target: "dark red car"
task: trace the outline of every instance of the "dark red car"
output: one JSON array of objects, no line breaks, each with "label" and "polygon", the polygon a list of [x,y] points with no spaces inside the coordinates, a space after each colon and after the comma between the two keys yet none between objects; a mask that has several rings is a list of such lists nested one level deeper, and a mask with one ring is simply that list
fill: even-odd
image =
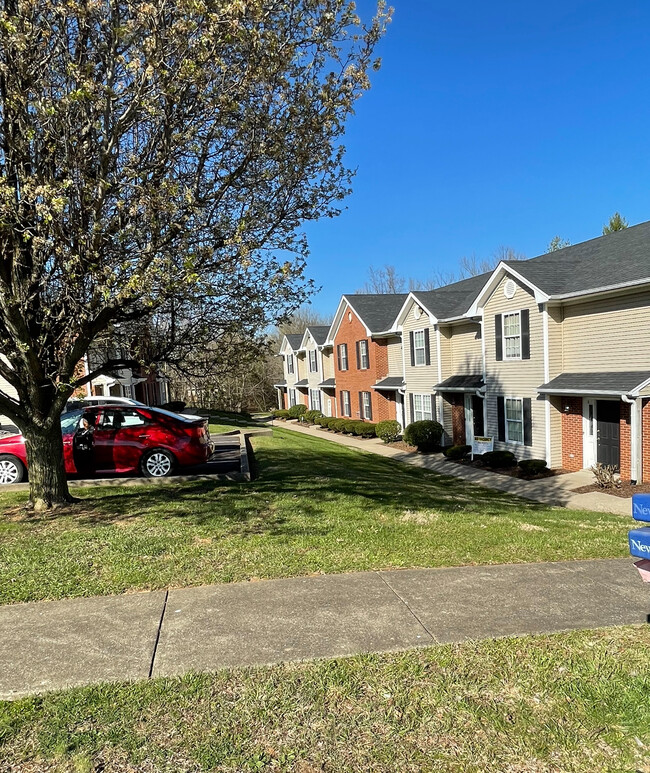
[{"label": "dark red car", "polygon": [[[210,455],[208,421],[203,419],[191,419],[159,408],[122,405],[99,405],[69,412],[61,415],[61,423],[66,474],[87,477],[97,474],[118,473],[139,473],[148,477],[163,477],[169,475],[178,467],[192,466],[205,463]],[[28,466],[23,435],[17,434],[0,438],[0,485],[22,481]]]}]

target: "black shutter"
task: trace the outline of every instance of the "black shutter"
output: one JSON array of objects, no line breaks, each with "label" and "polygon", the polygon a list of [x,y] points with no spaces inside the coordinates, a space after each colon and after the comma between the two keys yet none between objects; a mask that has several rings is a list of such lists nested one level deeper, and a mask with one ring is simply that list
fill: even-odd
[{"label": "black shutter", "polygon": [[343,395],[344,395],[343,391],[341,391],[339,396],[340,408],[340,416],[342,417],[344,414],[344,399]]},{"label": "black shutter", "polygon": [[500,441],[505,441],[505,402],[503,396],[497,396],[497,409],[498,431],[498,435],[497,439]]},{"label": "black shutter", "polygon": [[411,367],[415,367],[415,363],[414,340],[414,331],[410,331],[409,334],[410,356]]},{"label": "black shutter", "polygon": [[430,348],[430,337],[429,328],[425,328],[424,332],[425,342],[425,361],[426,365],[431,365]]},{"label": "black shutter", "polygon": [[358,371],[360,368],[360,343],[358,340],[356,343],[356,365]]},{"label": "black shutter", "polygon": [[532,407],[531,398],[523,398],[523,411],[524,433],[524,444],[527,446],[532,446]]},{"label": "black shutter", "polygon": [[337,352],[338,370],[340,371],[342,370],[341,357],[341,344],[337,345]]},{"label": "black shutter", "polygon": [[414,420],[414,403],[413,394],[409,392],[409,402],[410,412],[409,419],[410,419],[409,423],[412,423]]},{"label": "black shutter", "polygon": [[364,418],[363,403],[363,396],[361,391],[358,392],[359,406],[359,418],[362,419]]},{"label": "black shutter", "polygon": [[495,330],[496,352],[496,361],[503,361],[502,329],[502,315],[498,313],[495,317]]},{"label": "black shutter", "polygon": [[[431,397],[431,404],[432,412],[431,410],[432,415],[432,419],[435,421],[439,421],[438,417],[437,416],[437,411],[436,394],[432,392]],[[438,423],[442,423],[441,421]]]},{"label": "black shutter", "polygon": [[370,340],[366,339],[366,354],[367,364],[368,370],[370,367],[370,352],[369,341]]},{"label": "black shutter", "polygon": [[373,417],[372,416],[372,401],[371,394],[373,393],[368,393],[369,395],[369,399],[368,416],[364,418],[366,418],[370,421],[372,421]]},{"label": "black shutter", "polygon": [[529,309],[522,309],[520,313],[521,331],[521,345],[522,359],[526,360],[530,359],[530,338],[529,315]]}]

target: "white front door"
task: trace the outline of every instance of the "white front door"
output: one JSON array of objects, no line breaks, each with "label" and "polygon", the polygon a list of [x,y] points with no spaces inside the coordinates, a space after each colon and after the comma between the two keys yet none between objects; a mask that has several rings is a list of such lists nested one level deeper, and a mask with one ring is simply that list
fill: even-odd
[{"label": "white front door", "polygon": [[396,420],[400,425],[403,430],[404,428],[404,396],[398,392],[396,394]]},{"label": "white front door", "polygon": [[332,399],[328,397],[327,401],[326,406],[326,414],[328,417],[332,417]]},{"label": "white front door", "polygon": [[465,429],[465,442],[468,446],[473,444],[474,434],[473,407],[473,403],[472,394],[464,394]]},{"label": "white front door", "polygon": [[597,460],[597,431],[596,400],[593,398],[583,398],[583,468],[588,469],[595,465]]}]

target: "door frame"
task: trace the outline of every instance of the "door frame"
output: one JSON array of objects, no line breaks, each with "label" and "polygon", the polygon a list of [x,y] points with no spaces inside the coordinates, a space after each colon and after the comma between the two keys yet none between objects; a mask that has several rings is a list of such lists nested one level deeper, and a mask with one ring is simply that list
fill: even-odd
[{"label": "door frame", "polygon": [[404,396],[400,392],[396,392],[396,419],[400,425],[402,429],[405,429],[404,414]]},{"label": "door frame", "polygon": [[597,463],[597,399],[594,395],[593,397],[583,397],[583,411],[582,415],[583,421],[583,469],[589,469]]},{"label": "door frame", "polygon": [[466,392],[464,395],[464,409],[465,431],[465,444],[471,446],[473,445],[474,436],[473,393]]}]

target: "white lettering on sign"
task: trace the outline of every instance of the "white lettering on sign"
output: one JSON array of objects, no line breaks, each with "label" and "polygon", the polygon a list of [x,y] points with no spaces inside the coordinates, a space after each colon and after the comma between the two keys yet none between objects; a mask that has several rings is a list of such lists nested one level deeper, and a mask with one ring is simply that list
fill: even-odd
[{"label": "white lettering on sign", "polygon": [[636,540],[632,538],[631,541],[632,546],[637,550],[643,553],[646,553],[650,555],[650,544],[645,544]]},{"label": "white lettering on sign", "polygon": [[638,515],[650,518],[650,505],[645,505],[637,502],[633,502],[633,515]]}]

